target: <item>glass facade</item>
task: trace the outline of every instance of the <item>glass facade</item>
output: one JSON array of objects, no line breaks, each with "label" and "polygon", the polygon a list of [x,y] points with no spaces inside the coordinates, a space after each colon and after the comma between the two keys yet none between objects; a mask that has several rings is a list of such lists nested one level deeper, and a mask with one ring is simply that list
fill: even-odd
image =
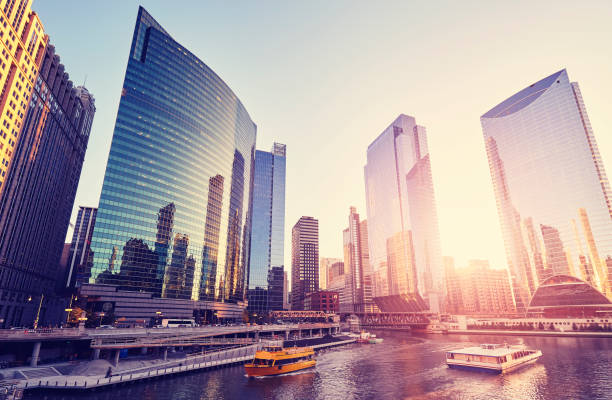
[{"label": "glass facade", "polygon": [[209,67],[178,43],[141,7],[138,13],[91,245],[93,257],[89,282],[116,285],[122,289],[148,292],[157,297],[237,303],[244,300],[250,231],[249,204],[252,182],[251,176],[257,128],[236,95]]},{"label": "glass facade", "polygon": [[263,314],[271,310],[283,310],[284,262],[284,225],[285,201],[286,146],[275,142],[272,152],[268,152],[257,150],[255,154],[255,162],[253,180],[251,238],[247,296],[248,300],[249,312]]},{"label": "glass facade", "polygon": [[513,288],[517,311],[524,311],[539,284],[551,276],[562,274],[574,276],[584,280],[610,298],[612,295],[609,276],[612,271],[612,211],[609,185],[577,83],[570,83],[567,72],[562,70],[531,85],[498,105],[482,116],[481,120]]},{"label": "glass facade", "polygon": [[599,305],[605,305],[610,304],[610,300],[590,285],[589,284],[574,277],[562,275],[558,275],[550,278],[543,282],[535,292],[528,307],[549,307],[572,306]]},{"label": "glass facade", "polygon": [[90,279],[86,274],[90,270],[86,267],[92,262],[91,258],[90,245],[96,218],[97,208],[85,207],[80,206],[78,212],[77,219],[75,224],[67,262],[67,276],[63,286],[66,288],[75,288],[75,282],[86,282]]},{"label": "glass facade", "polygon": [[373,296],[383,296],[419,292],[429,303],[432,311],[439,311],[443,303],[445,289],[436,209],[425,127],[416,125],[415,118],[401,114],[367,149],[367,163],[364,170],[365,177],[369,247],[369,261],[373,276]]}]

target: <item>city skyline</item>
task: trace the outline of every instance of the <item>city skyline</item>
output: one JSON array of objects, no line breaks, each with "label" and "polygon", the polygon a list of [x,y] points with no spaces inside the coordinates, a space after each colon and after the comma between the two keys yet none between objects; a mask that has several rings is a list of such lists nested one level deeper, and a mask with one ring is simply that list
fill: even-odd
[{"label": "city skyline", "polygon": [[[365,199],[360,168],[364,163],[363,148],[375,137],[371,134],[400,112],[416,115],[428,129],[435,189],[439,214],[442,254],[454,256],[459,262],[471,258],[489,258],[493,269],[506,266],[502,241],[478,118],[482,110],[555,70],[566,66],[580,82],[605,165],[610,165],[612,141],[606,134],[612,121],[606,110],[606,94],[612,90],[612,82],[605,71],[611,56],[594,50],[598,46],[597,37],[605,37],[610,29],[601,19],[605,3],[594,3],[572,11],[571,17],[561,8],[552,9],[542,6],[530,8],[529,19],[545,15],[541,29],[527,41],[520,34],[504,45],[507,56],[501,56],[491,42],[483,47],[496,55],[498,62],[475,53],[472,65],[479,64],[478,73],[456,62],[444,67],[453,70],[452,76],[435,65],[428,71],[413,67],[405,70],[404,58],[396,54],[385,62],[384,56],[342,79],[348,65],[332,55],[346,44],[349,61],[361,60],[352,50],[363,44],[369,47],[379,39],[383,44],[381,52],[406,35],[393,27],[383,30],[364,42],[364,36],[376,30],[376,24],[363,25],[364,34],[355,33],[352,22],[362,20],[367,13],[393,14],[411,7],[394,4],[385,11],[374,11],[364,4],[357,4],[345,13],[341,5],[332,6],[328,17],[318,16],[308,23],[303,22],[291,30],[290,39],[301,38],[305,43],[291,42],[297,49],[289,49],[283,41],[276,41],[269,51],[288,51],[289,59],[274,67],[265,59],[255,58],[256,71],[269,66],[286,84],[288,76],[274,68],[289,68],[300,50],[312,51],[312,41],[306,41],[303,33],[314,26],[323,28],[319,36],[337,32],[328,18],[335,17],[340,25],[351,29],[323,48],[333,72],[315,90],[297,84],[290,86],[291,92],[282,91],[266,74],[259,75],[235,62],[236,54],[224,51],[228,44],[237,42],[221,35],[224,28],[212,20],[228,15],[218,5],[210,4],[195,9],[192,17],[180,12],[162,12],[161,22],[173,31],[174,36],[221,73],[226,81],[240,95],[258,127],[260,144],[280,139],[291,147],[315,151],[314,141],[300,139],[299,132],[306,130],[328,138],[327,145],[315,147],[324,161],[326,175],[316,168],[310,177],[299,172],[308,162],[308,156],[298,153],[287,166],[288,183],[303,180],[320,184],[320,191],[306,192],[290,183],[287,188],[287,221],[295,220],[301,215],[312,215],[321,220],[321,254],[330,257],[341,257],[342,243],[337,232],[345,226],[344,211],[349,204],[365,211]],[[75,10],[100,15],[100,25],[74,21],[69,31],[63,28],[63,15],[52,5],[36,1],[32,7],[44,17],[43,24],[55,40],[62,43],[62,57],[71,67],[71,77],[77,82],[87,74],[89,87],[96,96],[100,117],[96,119],[92,133],[92,148],[100,150],[88,154],[75,206],[96,206],[108,148],[128,51],[103,52],[104,74],[96,72],[87,58],[88,50],[81,39],[71,42],[73,29],[88,29],[93,35],[86,40],[97,41],[110,14],[94,5],[72,4]],[[455,12],[464,17],[452,31],[465,31],[450,41],[460,49],[476,34],[474,29],[466,29],[470,17],[451,6],[446,13],[423,33],[432,50],[417,46],[428,55],[440,57],[450,44],[442,44],[442,38],[431,30]],[[318,123],[306,123],[291,135],[286,133],[287,119],[274,110],[290,94],[306,110],[310,110]],[[486,6],[479,12],[491,18],[482,18],[478,29],[484,29],[503,14],[524,16],[525,3],[512,7]],[[177,23],[177,18],[199,18],[211,18],[207,32],[222,40],[197,43],[189,38],[197,24]],[[362,103],[349,98],[379,98],[378,103],[358,118],[347,119],[339,116]],[[294,5],[282,7],[274,15],[265,15],[267,8],[257,11],[267,19],[300,12],[314,15],[316,6]],[[112,18],[132,23],[135,4],[116,5]],[[589,26],[583,25],[572,38],[562,29],[568,21],[584,20],[584,14],[589,16]],[[324,95],[335,113],[322,112],[310,99]],[[317,63],[293,70],[293,79],[312,76],[308,69],[323,67]],[[126,47],[116,37],[105,32],[101,46]],[[353,81],[374,76],[378,88],[360,86],[357,93]],[[553,33],[559,34],[564,46],[543,47]],[[494,37],[512,32],[512,27],[501,24],[491,29]],[[504,66],[502,61],[524,53],[530,59]],[[154,15],[162,11],[161,3],[142,2]],[[426,16],[434,11],[426,6],[412,6],[415,12]],[[385,66],[391,66],[390,79],[375,73]],[[277,28],[273,25],[262,33],[268,41]],[[258,88],[269,83],[270,91],[256,96]],[[125,25],[116,20],[117,35],[125,33]],[[238,10],[239,20],[255,10]],[[350,158],[335,154],[342,145]],[[378,90],[392,93],[381,101]],[[458,183],[457,176],[470,176],[469,181]],[[237,35],[250,32],[248,23]],[[463,230],[465,225],[473,227],[467,236]],[[457,55],[459,50],[452,50],[447,57]],[[289,261],[286,242],[285,266]],[[330,131],[337,132],[337,137],[329,137]],[[469,89],[470,97],[462,96]]]}]

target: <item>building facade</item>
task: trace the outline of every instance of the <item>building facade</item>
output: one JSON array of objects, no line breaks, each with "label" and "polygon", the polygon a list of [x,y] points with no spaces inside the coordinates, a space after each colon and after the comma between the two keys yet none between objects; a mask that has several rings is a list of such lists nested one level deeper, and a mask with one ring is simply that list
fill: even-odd
[{"label": "building facade", "polygon": [[2,90],[0,94],[0,118],[2,122],[0,129],[0,194],[4,189],[11,163],[15,156],[17,143],[20,139],[20,134],[29,105],[31,95],[37,83],[36,81],[48,41],[48,37],[38,16],[31,8],[32,0],[0,0],[0,33],[2,53],[0,60],[0,86]]},{"label": "building facade", "polygon": [[[348,222],[348,226],[343,232],[343,241],[345,276],[345,286],[340,299],[340,307],[343,312],[361,312],[372,311],[371,290],[371,272],[369,268],[369,261],[367,243],[367,231],[362,233],[362,228],[367,229],[367,222],[363,225],[355,207],[350,207]],[[362,235],[366,234],[365,241]]]},{"label": "building facade", "polygon": [[285,181],[286,172],[286,145],[275,142],[272,151],[268,152],[257,150],[255,154],[254,172],[253,179],[251,233],[249,267],[247,287],[248,308],[249,312],[262,315],[272,310],[283,310],[284,262]]},{"label": "building facade", "polygon": [[329,280],[329,273],[332,265],[339,262],[343,262],[343,259],[338,258],[321,257],[320,261],[319,276],[319,290],[325,290],[328,288]]},{"label": "building facade", "polygon": [[34,89],[27,100],[29,104],[19,135],[19,139],[0,199],[0,283],[3,293],[0,299],[0,319],[5,320],[0,326],[20,325],[55,324],[60,322],[64,307],[55,295],[55,290],[59,280],[64,278],[59,269],[61,257],[95,111],[94,99],[84,87],[74,87],[53,46],[49,45],[43,50],[41,66],[35,82]]},{"label": "building facade", "polygon": [[304,300],[307,293],[315,292],[319,290],[319,243],[318,220],[312,217],[302,216],[294,226],[292,230],[292,253],[291,306],[292,310],[304,310]]},{"label": "building facade", "polygon": [[88,266],[92,263],[90,248],[91,240],[96,220],[97,208],[80,206],[77,216],[76,224],[75,224],[69,252],[66,262],[66,277],[63,283],[63,288],[68,289],[75,287],[76,282],[83,283],[88,282],[89,278],[89,270]]},{"label": "building facade", "polygon": [[506,269],[499,270],[491,269],[488,260],[469,260],[466,267],[456,269],[449,260],[445,258],[445,265],[448,276],[446,277],[449,307],[449,311],[458,314],[510,314],[515,312],[509,276]]},{"label": "building facade", "polygon": [[488,111],[481,118],[485,142],[517,310],[523,313],[538,285],[553,275],[569,275],[581,278],[611,299],[610,275],[612,264],[612,195],[578,84],[570,82],[566,70],[561,70],[529,86]]},{"label": "building facade", "polygon": [[367,148],[367,163],[364,170],[366,191],[369,251],[369,258],[372,269],[374,296],[383,296],[419,292],[429,304],[431,311],[440,311],[443,305],[445,289],[435,200],[425,128],[418,125],[413,117],[402,114],[390,125]]},{"label": "building facade", "polygon": [[318,291],[316,292],[308,293],[305,298],[304,303],[304,310],[311,311],[321,311],[329,313],[336,313],[340,312],[339,301],[339,296],[338,292],[330,291]]},{"label": "building facade", "polygon": [[233,317],[239,316],[244,306],[250,239],[250,199],[256,135],[256,127],[241,102],[220,77],[201,60],[172,38],[144,8],[140,7],[137,18],[91,244],[93,259],[89,283],[114,285],[124,291],[151,293],[152,297],[199,302],[197,306],[208,321],[213,310],[229,310],[221,304],[234,304]]}]

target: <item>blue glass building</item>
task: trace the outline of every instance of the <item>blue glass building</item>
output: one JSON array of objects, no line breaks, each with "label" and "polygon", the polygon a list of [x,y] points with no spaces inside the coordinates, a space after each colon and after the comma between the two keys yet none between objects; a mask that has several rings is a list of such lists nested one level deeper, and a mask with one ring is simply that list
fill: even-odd
[{"label": "blue glass building", "polygon": [[183,300],[180,304],[199,301],[197,308],[218,308],[221,303],[241,304],[244,300],[249,241],[249,199],[252,183],[251,175],[256,137],[256,127],[239,99],[215,72],[169,35],[141,6],[138,13],[91,245],[93,259],[89,284],[112,284],[123,290],[151,293],[153,297]]},{"label": "blue glass building", "polygon": [[271,152],[257,150],[255,158],[254,179],[252,198],[252,212],[250,262],[250,268],[248,276],[248,308],[251,313],[262,315],[271,310],[283,310],[284,262],[284,231],[285,195],[286,145],[275,143]]}]

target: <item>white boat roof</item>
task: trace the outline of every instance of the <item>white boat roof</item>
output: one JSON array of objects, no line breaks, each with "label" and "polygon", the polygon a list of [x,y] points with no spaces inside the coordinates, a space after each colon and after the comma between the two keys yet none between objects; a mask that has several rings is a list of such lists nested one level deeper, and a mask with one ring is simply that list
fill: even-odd
[{"label": "white boat roof", "polygon": [[517,346],[491,345],[483,345],[479,346],[469,347],[457,350],[448,351],[449,353],[462,354],[474,355],[491,356],[502,356],[510,354],[517,351],[526,350],[526,348],[522,346]]}]

